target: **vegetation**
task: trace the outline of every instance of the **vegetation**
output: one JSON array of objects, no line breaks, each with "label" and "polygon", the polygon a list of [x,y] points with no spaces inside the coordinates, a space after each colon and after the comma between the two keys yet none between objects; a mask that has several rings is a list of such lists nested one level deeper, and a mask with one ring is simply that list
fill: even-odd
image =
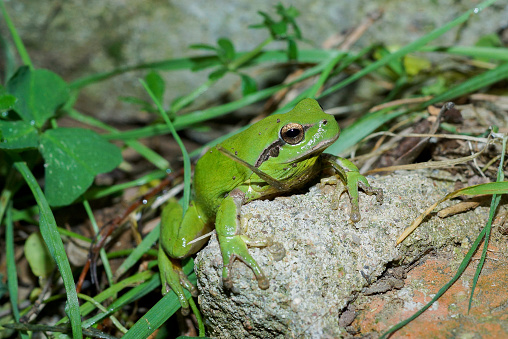
[{"label": "vegetation", "polygon": [[[82,267],[72,266],[64,245],[78,241],[94,244],[95,239],[81,235],[72,224],[70,230],[57,223],[54,214],[75,207],[84,208],[97,235],[99,227],[94,215],[130,187],[145,189],[172,173],[173,185],[179,182],[178,164],[165,159],[139,141],[171,132],[184,153],[184,185],[182,202],[185,206],[189,201],[191,174],[191,157],[228,137],[227,133],[188,154],[176,132],[190,129],[205,128],[212,120],[227,116],[232,119],[233,112],[270,98],[277,108],[268,113],[285,112],[304,97],[323,99],[361,81],[384,85],[369,102],[345,107],[355,121],[348,120],[339,140],[326,152],[345,155],[353,149],[363,160],[384,154],[390,149],[384,146],[390,136],[417,122],[427,120],[430,115],[426,108],[432,105],[454,100],[463,102],[474,92],[502,91],[508,77],[508,51],[493,34],[476,46],[435,46],[432,41],[468,20],[474,11],[469,11],[413,42],[394,51],[387,46],[373,45],[358,51],[351,49],[302,49],[303,35],[296,22],[299,12],[293,7],[275,6],[276,16],[261,12],[262,23],[252,27],[266,29],[268,37],[250,51],[237,52],[233,42],[226,38],[218,39],[217,45],[199,44],[192,47],[210,53],[204,56],[165,60],[124,67],[66,82],[54,72],[34,66],[1,1],[0,8],[23,65],[13,69],[9,62],[3,73],[9,76],[0,87],[0,204],[0,234],[5,234],[5,247],[1,246],[6,262],[7,283],[0,279],[0,298],[10,303],[12,313],[0,320],[4,337],[16,329],[24,339],[35,330],[80,338],[84,336],[109,338],[124,332],[124,338],[146,337],[157,329],[180,308],[180,304],[171,292],[154,304],[146,314],[128,315],[126,310],[161,291],[153,245],[159,238],[159,227],[155,227],[132,249],[108,253],[101,247],[94,247],[102,261],[105,279],[97,279],[102,291],[87,288],[86,294],[77,292],[76,283]],[[147,70],[141,85],[150,93],[151,101],[135,98],[123,99],[154,115],[153,124],[123,132],[79,111],[74,106],[80,91],[99,82],[133,70]],[[475,250],[484,242],[482,264],[485,258],[493,218],[502,194],[508,193],[505,171],[506,136],[495,129],[469,136],[452,123],[440,123],[441,129],[458,138],[477,138],[503,147],[498,154],[483,160],[482,173],[496,182],[462,190],[449,196],[492,194],[491,216],[465,259],[456,277],[460,276]],[[176,70],[199,71],[208,70],[208,75],[195,90],[173,101],[167,108],[163,108],[165,83],[160,73]],[[121,150],[137,151],[154,169],[142,177],[102,186],[93,183],[98,174],[128,167],[122,160]],[[199,96],[215,86],[227,74],[236,75],[241,84],[239,99],[205,108],[199,107]],[[14,249],[28,244],[33,248],[24,253],[40,283],[31,299],[18,302],[18,273]],[[279,67],[287,65],[287,81],[261,89],[252,71],[261,67]],[[54,313],[61,317],[56,326],[21,322],[49,302],[56,305]],[[467,65],[462,71],[437,69],[426,56],[435,53]],[[16,226],[37,224],[40,235],[36,232],[21,241],[15,238]],[[60,127],[59,122],[63,116],[90,127]],[[118,257],[126,258],[113,273],[108,261]],[[273,42],[283,40],[287,45],[285,50],[272,49]],[[289,93],[295,94],[282,105],[277,98]],[[190,259],[184,268],[187,273],[192,271],[193,263]],[[481,3],[478,8],[490,6],[494,1]],[[394,162],[382,164],[378,166],[401,165]],[[65,304],[65,316],[59,313]],[[479,265],[473,288],[481,269]],[[378,144],[373,144],[375,131]],[[487,156],[480,152],[474,157]]]}]

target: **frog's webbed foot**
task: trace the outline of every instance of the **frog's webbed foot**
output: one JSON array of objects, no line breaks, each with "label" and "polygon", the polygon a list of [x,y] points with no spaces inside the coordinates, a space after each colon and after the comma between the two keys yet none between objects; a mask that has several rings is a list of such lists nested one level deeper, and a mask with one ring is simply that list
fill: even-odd
[{"label": "frog's webbed foot", "polygon": [[260,289],[267,289],[269,286],[269,281],[261,268],[258,264],[252,257],[249,252],[246,244],[242,236],[238,235],[233,236],[219,236],[219,241],[221,248],[224,263],[223,270],[223,281],[224,287],[231,289],[233,285],[231,278],[231,273],[234,261],[239,260],[248,266],[253,272],[256,277]]},{"label": "frog's webbed foot", "polygon": [[358,188],[361,188],[367,195],[371,195],[375,194],[378,202],[382,204],[383,198],[383,190],[380,188],[374,188],[370,185],[365,177],[356,171],[346,172],[347,184],[347,189],[351,204],[351,210],[350,217],[353,222],[358,222],[361,218],[359,208],[359,197]]},{"label": "frog's webbed foot", "polygon": [[346,184],[346,188],[350,197],[351,207],[350,219],[354,222],[358,222],[360,220],[359,203],[359,197],[358,188],[361,188],[366,194],[370,195],[375,194],[377,197],[377,201],[381,203],[383,199],[383,189],[371,187],[366,178],[360,174],[358,168],[349,160],[325,153],[323,153],[320,158],[335,170]]},{"label": "frog's webbed foot", "polygon": [[183,289],[187,289],[193,297],[198,297],[198,292],[196,288],[188,279],[182,269],[180,261],[176,259],[170,258],[167,256],[161,246],[159,249],[158,262],[160,269],[160,273],[162,288],[162,294],[165,295],[172,290],[176,295],[182,307],[181,311],[183,315],[189,315],[189,304]]}]

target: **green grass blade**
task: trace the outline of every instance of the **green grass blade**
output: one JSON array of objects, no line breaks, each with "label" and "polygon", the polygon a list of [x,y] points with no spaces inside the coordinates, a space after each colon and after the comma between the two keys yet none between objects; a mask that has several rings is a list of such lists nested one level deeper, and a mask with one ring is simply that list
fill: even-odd
[{"label": "green grass blade", "polygon": [[[7,207],[5,224],[6,228],[5,232],[6,250],[6,259],[7,281],[8,288],[9,294],[9,298],[12,312],[15,322],[19,322],[20,314],[18,308],[18,282],[14,248],[14,226],[12,218],[12,202],[9,202]],[[20,334],[22,339],[27,339],[30,337],[25,333],[21,332]]]},{"label": "green grass blade", "polygon": [[[48,337],[47,335],[45,336],[46,332],[52,332],[51,338],[68,338],[68,334],[71,334],[72,330],[70,326],[66,325],[62,326],[55,326],[39,324],[21,323],[10,323],[2,325],[3,327],[20,331],[41,332],[45,333],[33,337]],[[118,338],[93,328],[83,330],[84,337],[89,338],[114,339]]]},{"label": "green grass blade", "polygon": [[433,104],[439,102],[448,101],[463,95],[470,93],[479,89],[508,78],[508,63],[503,63],[495,68],[467,80],[463,82],[436,96],[430,100],[422,104],[420,107],[425,107]]},{"label": "green grass blade", "polygon": [[148,147],[136,140],[125,140],[125,144],[130,147],[143,157],[148,161],[161,170],[167,170],[170,166],[169,162],[164,158],[154,151]]},{"label": "green grass blade", "polygon": [[[179,302],[175,302],[175,297],[174,293],[168,293],[151,308],[143,317],[138,320],[122,338],[127,339],[147,338],[151,334],[157,329],[178,310],[181,306]],[[191,298],[190,293],[184,289],[184,292],[187,298]]]},{"label": "green grass blade", "polygon": [[[461,263],[454,277],[444,286],[440,289],[431,301],[409,318],[399,323],[391,328],[380,337],[385,338],[409,323],[420,315],[426,310],[448,290],[458,279],[463,273],[469,264],[472,257],[478,248],[483,239],[485,238],[485,246],[482,255],[482,259],[485,260],[486,251],[488,243],[488,237],[491,230],[492,222],[501,198],[501,194],[508,194],[508,182],[504,181],[503,165],[504,163],[504,155],[506,151],[506,143],[507,137],[503,136],[503,154],[501,158],[500,165],[498,172],[497,182],[477,185],[462,189],[451,193],[441,200],[442,201],[464,194],[472,195],[485,194],[493,194],[487,223],[478,236],[470,249]],[[475,286],[481,270],[481,266],[479,263],[474,277],[473,286],[469,303],[470,309]]]},{"label": "green grass blade", "polygon": [[434,40],[449,31],[453,28],[466,22],[471,16],[480,12],[487,7],[493,4],[497,0],[488,0],[481,3],[475,8],[468,11],[457,18],[417,40],[401,48],[395,52],[371,64],[363,69],[359,72],[331,87],[322,93],[321,97],[328,95],[346,86],[351,83],[389,63],[410,53],[418,50],[429,42]]},{"label": "green grass blade", "polygon": [[16,71],[17,67],[15,54],[11,45],[5,38],[3,35],[0,35],[0,49],[1,57],[4,61],[3,70],[4,75],[2,84],[6,84],[8,81]]},{"label": "green grass blade", "polygon": [[5,186],[2,190],[0,197],[0,225],[2,222],[4,214],[8,207],[9,202],[10,202],[12,197],[17,191],[20,187],[22,181],[20,181],[17,173],[12,167],[8,173],[5,180]]},{"label": "green grass blade", "polygon": [[[150,279],[154,274],[150,271],[145,271],[133,275],[111,286],[110,287],[94,297],[95,302],[102,302],[109,298],[113,298],[121,291],[126,288],[141,284]],[[86,316],[97,308],[90,302],[85,302],[80,308],[80,312],[82,316]],[[69,318],[65,317],[57,322],[57,325],[66,322]]]},{"label": "green grass blade", "polygon": [[204,93],[213,86],[216,82],[222,78],[222,76],[218,77],[212,77],[206,80],[205,82],[188,94],[174,101],[171,106],[171,113],[175,113],[179,111],[190,104],[197,99],[200,95]]},{"label": "green grass blade", "polygon": [[[406,111],[393,112],[389,113],[391,108],[371,113],[361,118],[347,128],[343,130],[342,134],[338,141],[328,148],[327,152],[333,154],[339,154],[356,144],[369,134],[388,121],[398,116],[406,113]],[[487,71],[464,82],[458,85],[422,104],[420,108],[439,102],[447,101],[472,92],[479,89],[508,78],[508,63],[504,63],[494,69]]]},{"label": "green grass blade", "polygon": [[118,309],[131,302],[139,299],[151,292],[159,286],[160,286],[160,279],[158,275],[153,275],[149,280],[133,288],[118,298],[114,300],[112,304],[108,306],[108,312],[100,313],[90,318],[83,322],[83,327],[86,328],[90,327],[117,311]]},{"label": "green grass blade", "polygon": [[[221,65],[221,62],[216,55],[208,55],[204,56],[192,57],[177,59],[172,59],[146,63],[131,66],[121,67],[108,72],[98,73],[80,78],[70,83],[71,88],[77,90],[86,86],[106,80],[120,74],[138,70],[157,70],[164,71],[187,70],[192,70],[198,65],[206,64],[206,68],[215,67]],[[261,52],[252,59],[246,65],[251,66],[271,62],[289,62],[286,51],[278,50]],[[304,63],[318,63],[327,59],[332,51],[330,50],[315,49],[313,50],[299,50],[298,61]],[[245,54],[251,53],[249,52],[238,52],[237,59],[243,58]]]},{"label": "green grass blade", "polygon": [[58,231],[60,235],[62,235],[70,237],[84,241],[88,243],[90,243],[93,241],[89,238],[87,238],[87,237],[77,233],[71,231],[60,227],[58,227],[57,230]]},{"label": "green grass blade", "polygon": [[[98,302],[91,297],[87,295],[83,294],[78,294],[78,297],[91,303],[98,309],[102,312],[108,312],[108,310]],[[121,332],[126,333],[127,329],[121,324],[115,316],[111,315],[110,318],[112,322]]]},{"label": "green grass blade", "polygon": [[341,52],[336,52],[336,55],[331,55],[330,59],[323,64],[324,68],[316,82],[307,90],[303,93],[299,95],[293,101],[292,99],[292,104],[298,102],[303,99],[309,97],[315,98],[318,92],[324,85],[329,78],[333,70],[338,63],[347,55]]},{"label": "green grass blade", "polygon": [[160,224],[158,224],[142,241],[130,254],[124,261],[116,271],[114,277],[115,281],[117,279],[138,262],[143,255],[156,243],[159,238],[160,232]]},{"label": "green grass blade", "polygon": [[[137,152],[147,160],[153,164],[158,168],[162,170],[166,170],[169,166],[169,162],[151,149],[143,144],[136,140],[126,140],[125,144],[130,147]],[[97,127],[112,133],[117,132],[118,130],[106,124],[101,121],[89,116],[87,116],[72,108],[65,111],[72,118],[89,125]]]},{"label": "green grass blade", "polygon": [[177,59],[173,59],[141,64],[130,66],[121,67],[108,72],[98,73],[80,78],[74,81],[69,84],[70,88],[77,90],[89,85],[103,81],[113,77],[117,75],[137,70],[147,70],[151,69],[160,70],[177,70],[190,69],[194,68],[196,64],[209,61],[212,66],[218,65],[220,60],[215,56],[202,56],[200,57],[196,57]]},{"label": "green grass blade", "polygon": [[497,182],[492,182],[483,184],[479,184],[463,188],[449,194],[444,199],[452,199],[461,195],[472,195],[470,196],[485,194],[508,194],[508,181],[499,181]]},{"label": "green grass blade", "polygon": [[359,119],[342,131],[338,140],[324,151],[331,154],[339,155],[360,142],[364,138],[382,125],[390,120],[407,113],[407,110],[402,110],[390,112],[393,108],[387,108],[379,111],[370,113]]},{"label": "green grass blade", "polygon": [[103,197],[120,192],[128,188],[138,186],[144,185],[148,183],[153,180],[158,180],[163,178],[169,173],[167,170],[165,171],[156,170],[144,176],[134,180],[125,183],[114,185],[109,187],[101,188],[95,188],[93,187],[87,191],[84,195],[84,199],[90,200],[97,199]]},{"label": "green grass blade", "polygon": [[26,65],[33,71],[34,68],[28,53],[18,33],[7,12],[3,0],[0,0],[0,9],[7,25],[17,49],[22,61]]},{"label": "green grass blade", "polygon": [[[501,195],[494,194],[492,200],[491,209],[489,215],[489,219],[486,226],[486,231],[484,244],[481,257],[477,267],[473,281],[469,302],[468,307],[468,312],[470,311],[472,304],[475,289],[482,269],[487,255],[488,246],[494,214],[497,209],[501,199]],[[501,156],[500,163],[498,170],[497,179],[498,182],[502,182],[504,179],[504,173],[503,168],[507,142],[508,136],[504,135],[503,138],[503,143]]]},{"label": "green grass blade", "polygon": [[486,228],[483,229],[477,238],[461,263],[454,277],[444,286],[439,290],[429,303],[428,303],[410,317],[394,326],[384,333],[382,334],[380,338],[387,338],[391,334],[395,332],[409,323],[415,319],[431,306],[437,300],[456,282],[468,266],[469,262],[477,249],[486,232]]},{"label": "green grass blade", "polygon": [[186,149],[173,124],[170,120],[166,112],[163,108],[161,103],[155,96],[145,81],[141,80],[140,81],[147,92],[150,96],[152,100],[156,105],[161,115],[165,121],[173,137],[179,146],[182,153],[183,158],[184,170],[184,190],[182,203],[183,213],[184,215],[187,210],[190,202],[190,195],[191,191],[190,187],[191,181],[191,163],[189,155]]},{"label": "green grass blade", "polygon": [[[322,70],[324,66],[320,64],[306,71],[299,77],[290,83],[278,85],[250,94],[236,101],[219,106],[191,113],[177,117],[173,124],[176,131],[204,121],[222,116],[249,105],[255,103],[268,97],[280,90],[284,89],[312,76],[319,74]],[[144,138],[159,135],[166,134],[170,131],[169,127],[163,124],[160,124],[129,131],[108,134],[103,136],[110,140],[123,140]]]},{"label": "green grass blade", "polygon": [[193,298],[189,298],[189,303],[198,323],[199,333],[199,337],[204,337],[205,335],[205,330],[204,325],[201,314],[196,304],[195,303]]},{"label": "green grass blade", "polygon": [[26,163],[21,160],[18,155],[10,154],[15,161],[14,166],[21,174],[29,186],[40,209],[40,230],[44,240],[53,258],[56,262],[63,281],[67,297],[66,311],[69,316],[73,334],[73,338],[82,339],[81,319],[79,311],[79,305],[77,295],[75,288],[75,284],[69,262],[62,241],[58,232],[55,219],[48,203],[36,179],[31,172]]},{"label": "green grass blade", "polygon": [[[113,285],[113,274],[111,268],[105,249],[102,247],[100,250],[100,256],[108,281],[109,285]],[[99,228],[96,221],[91,207],[87,199],[83,200],[83,205],[90,221],[95,235],[99,234]],[[96,239],[99,240],[101,239]]]},{"label": "green grass blade", "polygon": [[487,59],[503,61],[508,61],[508,48],[496,47],[467,46],[453,46],[449,47],[439,46],[425,46],[421,48],[420,47],[419,51],[426,52],[442,52],[452,54],[467,56],[475,58]]}]

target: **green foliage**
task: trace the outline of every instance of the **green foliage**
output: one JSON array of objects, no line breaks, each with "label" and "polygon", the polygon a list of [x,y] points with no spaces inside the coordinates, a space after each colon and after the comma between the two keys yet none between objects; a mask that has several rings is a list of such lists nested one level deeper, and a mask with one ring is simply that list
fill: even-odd
[{"label": "green foliage", "polygon": [[274,39],[288,39],[288,38],[297,40],[302,39],[302,35],[300,30],[295,20],[300,14],[300,13],[295,7],[291,6],[286,8],[280,3],[275,6],[277,13],[280,16],[280,20],[278,21],[272,18],[268,13],[261,11],[258,12],[264,19],[263,23],[255,25],[251,25],[250,27],[255,28],[267,28]]},{"label": "green foliage", "polygon": [[27,239],[25,243],[24,249],[24,253],[27,260],[34,275],[38,277],[47,278],[51,275],[55,267],[55,263],[52,258],[40,232],[32,233]]},{"label": "green foliage", "polygon": [[47,131],[41,135],[39,149],[45,160],[45,194],[51,206],[60,206],[67,205],[75,200],[89,188],[97,174],[112,171],[122,160],[120,150],[116,146],[110,143],[93,131],[80,128],[55,128]]},{"label": "green foliage", "polygon": [[[86,198],[84,206],[92,215],[88,201],[119,193],[129,187],[134,187],[162,177],[169,164],[166,160],[139,142],[139,138],[148,138],[185,129],[205,126],[207,122],[263,100],[307,81],[312,82],[276,113],[283,112],[303,97],[321,98],[334,95],[345,87],[363,80],[379,79],[392,85],[391,89],[366,103],[369,107],[391,100],[434,95],[431,99],[412,109],[396,106],[361,115],[343,131],[338,142],[327,150],[334,154],[343,154],[362,141],[370,133],[382,129],[395,118],[420,110],[432,103],[451,100],[481,89],[486,89],[508,78],[508,50],[500,46],[497,36],[487,35],[474,46],[430,46],[433,41],[468,21],[472,12],[467,12],[417,40],[396,50],[380,45],[369,46],[359,51],[343,51],[319,49],[302,49],[298,44],[304,39],[296,20],[300,13],[295,7],[274,6],[277,17],[265,12],[260,12],[263,22],[250,27],[265,29],[268,37],[250,50],[241,52],[228,37],[218,39],[215,45],[201,43],[190,46],[209,54],[119,67],[107,72],[88,75],[68,84],[55,73],[34,67],[0,0],[0,6],[18,52],[24,64],[16,72],[5,70],[5,74],[13,74],[0,89],[0,164],[1,182],[5,184],[0,198],[0,223],[5,223],[8,232],[7,257],[14,254],[13,220],[28,220],[35,223],[37,213],[42,238],[63,279],[66,292],[68,318],[64,316],[53,329],[81,338],[83,334],[97,335],[90,328],[127,305],[151,292],[160,290],[160,279],[150,266],[148,270],[119,280],[121,276],[133,270],[143,257],[149,255],[153,244],[159,237],[157,227],[133,250],[111,279],[113,285],[79,306],[74,279],[61,236],[79,238],[76,234],[57,226],[50,206],[66,206]],[[122,132],[75,109],[73,104],[82,88],[133,70],[145,70],[144,82],[152,100],[136,97],[118,98],[159,116],[152,125]],[[97,174],[111,171],[122,162],[120,149],[109,141],[115,140],[148,160],[157,169],[141,178],[109,187],[93,187],[93,180]],[[174,294],[169,293],[130,328],[125,337],[146,337],[167,320],[180,306]],[[238,99],[222,104],[195,110],[196,100],[229,73],[241,81]],[[189,93],[182,93],[169,104],[164,105],[166,86],[163,73],[176,70],[193,72],[206,71],[202,84]],[[303,72],[289,81],[261,89],[252,68],[261,65],[285,64],[290,61],[295,68],[304,63]],[[425,54],[436,53],[490,62],[489,68],[470,66],[469,73],[459,76],[445,72],[437,72]],[[0,285],[0,290],[8,288],[12,305],[16,310],[17,276],[15,263],[11,260],[8,264],[8,286]],[[104,132],[100,134],[88,128],[58,128],[58,120],[62,115]],[[285,50],[269,48],[275,40],[287,41]],[[101,303],[109,302],[106,311],[93,314]],[[505,192],[507,184],[498,182],[495,193]],[[186,156],[185,174],[190,178],[190,159]],[[486,192],[472,189],[462,194],[481,194]],[[229,136],[229,134],[202,146],[210,146]],[[19,190],[27,184],[33,196],[26,196],[27,190]],[[192,260],[185,266],[186,274],[192,270]],[[490,0],[476,7],[485,7],[494,2]],[[189,196],[191,190],[185,189],[185,197]],[[354,75],[345,71],[356,69]],[[43,182],[45,192],[38,186]]]},{"label": "green foliage", "polygon": [[68,85],[56,74],[47,70],[33,70],[23,65],[6,84],[6,91],[17,100],[11,108],[19,116],[20,120],[0,120],[0,130],[2,134],[0,149],[21,151],[33,148],[39,149],[45,161],[45,189],[48,201],[53,206],[61,206],[70,204],[86,191],[91,185],[96,174],[111,171],[121,162],[121,154],[119,149],[91,130],[79,128],[61,128],[45,129],[48,120],[56,118],[57,110],[70,99]]},{"label": "green foliage", "polygon": [[268,13],[261,11],[258,12],[264,19],[263,23],[249,26],[252,28],[261,28],[268,29],[273,39],[278,40],[284,40],[288,41],[287,54],[289,60],[296,60],[298,56],[297,40],[302,40],[302,34],[295,20],[300,14],[300,13],[295,7],[291,6],[287,8],[280,3],[275,6],[277,13],[280,17],[278,21],[272,18]]},{"label": "green foliage", "polygon": [[24,121],[34,125],[38,128],[43,127],[47,120],[54,117],[58,108],[64,104],[69,98],[69,90],[67,85],[59,76],[52,72],[44,69],[32,70],[28,67],[22,65],[8,82],[5,90],[18,99],[12,108]]},{"label": "green foliage", "polygon": [[0,130],[2,135],[2,139],[0,141],[0,149],[23,150],[31,148],[37,148],[38,144],[38,134],[36,129],[33,125],[28,122],[22,121],[10,121],[0,120]]},{"label": "green foliage", "polygon": [[16,102],[16,97],[12,95],[7,93],[4,87],[0,85],[0,112],[4,112],[9,110],[12,109]]}]

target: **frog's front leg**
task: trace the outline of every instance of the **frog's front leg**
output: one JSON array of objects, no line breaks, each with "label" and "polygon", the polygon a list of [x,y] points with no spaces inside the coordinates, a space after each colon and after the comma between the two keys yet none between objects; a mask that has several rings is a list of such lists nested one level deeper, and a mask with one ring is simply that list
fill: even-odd
[{"label": "frog's front leg", "polygon": [[353,222],[358,222],[361,218],[359,210],[359,199],[358,186],[367,194],[370,195],[375,194],[378,202],[382,203],[383,199],[383,192],[381,188],[373,188],[364,176],[360,174],[358,168],[350,161],[346,159],[334,156],[334,155],[323,153],[320,158],[334,168],[345,182],[350,199],[351,205],[351,210],[350,217]]},{"label": "frog's front leg", "polygon": [[223,259],[223,285],[230,290],[233,286],[231,279],[231,272],[233,263],[237,259],[241,261],[251,268],[257,279],[259,288],[266,289],[269,287],[269,282],[265,275],[260,267],[250,254],[247,247],[246,239],[249,243],[249,239],[240,234],[241,229],[240,224],[240,210],[245,194],[238,188],[232,191],[222,202],[217,212],[215,225]]}]

